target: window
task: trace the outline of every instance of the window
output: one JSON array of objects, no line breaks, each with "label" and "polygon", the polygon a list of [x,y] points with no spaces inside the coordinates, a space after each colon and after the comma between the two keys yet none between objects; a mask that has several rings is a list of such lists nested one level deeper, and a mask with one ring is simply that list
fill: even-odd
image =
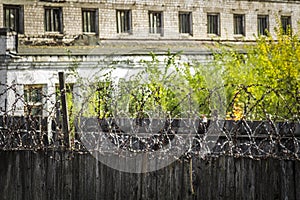
[{"label": "window", "polygon": [[24,26],[23,7],[19,6],[9,5],[4,5],[4,17],[3,15],[4,23],[4,27],[8,28],[19,33],[23,34],[24,32]]},{"label": "window", "polygon": [[158,34],[162,34],[163,32],[163,23],[162,25],[163,21],[163,16],[162,12],[150,11],[149,12],[149,32],[151,33]]},{"label": "window", "polygon": [[258,26],[258,35],[267,35],[267,33],[269,29],[269,24],[268,20],[269,20],[267,15],[258,15],[258,22],[257,20]]},{"label": "window", "polygon": [[98,14],[96,10],[83,9],[82,12],[82,18],[83,32],[88,33],[98,33]]},{"label": "window", "polygon": [[131,27],[131,11],[129,10],[117,10],[117,33],[130,33],[132,32]]},{"label": "window", "polygon": [[62,33],[62,9],[60,8],[52,8],[48,7],[46,8],[45,9],[45,31],[50,32],[57,32]]},{"label": "window", "polygon": [[182,33],[187,33],[191,35],[192,35],[192,13],[190,12],[180,12],[179,15],[179,32]]},{"label": "window", "polygon": [[290,32],[291,26],[291,17],[289,16],[281,16],[281,23],[282,29],[284,34],[288,34],[289,30]]},{"label": "window", "polygon": [[219,27],[220,23],[219,18],[219,14],[214,13],[210,13],[208,14],[207,15],[207,32],[208,34],[212,34],[219,35],[220,33],[220,29]]},{"label": "window", "polygon": [[245,35],[245,15],[239,14],[234,14],[234,34],[239,35]]},{"label": "window", "polygon": [[95,111],[97,117],[101,118],[110,117],[112,114],[112,107],[111,109],[112,101],[112,91],[114,90],[113,85],[111,82],[98,82],[96,89],[94,101]]},{"label": "window", "polygon": [[24,108],[26,115],[40,116],[42,115],[43,107],[43,101],[42,103],[43,97],[43,86],[41,85],[25,85],[24,88],[24,98],[26,105],[25,103],[25,108]]}]

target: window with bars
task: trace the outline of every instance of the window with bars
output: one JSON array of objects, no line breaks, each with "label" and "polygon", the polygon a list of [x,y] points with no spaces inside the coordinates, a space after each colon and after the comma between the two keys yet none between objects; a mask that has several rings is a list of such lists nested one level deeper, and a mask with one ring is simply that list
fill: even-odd
[{"label": "window with bars", "polygon": [[244,35],[245,37],[245,15],[241,14],[234,14],[233,19],[234,17],[234,34],[237,35]]},{"label": "window with bars", "polygon": [[97,10],[87,9],[83,9],[82,12],[82,24],[83,32],[88,33],[98,33],[98,14]]},{"label": "window with bars", "polygon": [[162,36],[163,32],[163,16],[162,12],[156,11],[149,11],[149,32],[155,34],[161,34]]},{"label": "window with bars", "polygon": [[258,15],[257,23],[258,27],[258,35],[267,35],[267,34],[269,30],[269,19],[268,15]]},{"label": "window with bars", "polygon": [[117,33],[132,33],[131,16],[131,10],[118,10],[116,11],[117,23]]},{"label": "window with bars", "polygon": [[24,110],[26,115],[38,116],[42,116],[43,108],[43,85],[24,85],[24,97],[25,105]]},{"label": "window with bars", "polygon": [[15,31],[21,34],[25,33],[24,32],[24,21],[23,12],[23,8],[22,6],[12,5],[4,5],[3,7],[3,11],[4,27],[8,28],[13,31]]},{"label": "window with bars", "polygon": [[192,13],[190,12],[179,12],[179,33],[187,33],[191,35],[192,35]]},{"label": "window with bars", "polygon": [[60,8],[46,7],[45,10],[45,31],[48,32],[57,32],[62,33],[62,9]]},{"label": "window with bars", "polygon": [[218,13],[208,13],[207,16],[207,33],[210,34],[220,35],[220,18]]},{"label": "window with bars", "polygon": [[281,16],[281,26],[284,34],[288,34],[289,31],[291,31],[291,16]]}]

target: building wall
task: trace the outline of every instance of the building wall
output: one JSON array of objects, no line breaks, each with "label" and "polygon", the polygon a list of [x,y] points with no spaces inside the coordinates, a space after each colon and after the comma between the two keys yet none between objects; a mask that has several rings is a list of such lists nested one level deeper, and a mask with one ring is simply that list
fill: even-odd
[{"label": "building wall", "polygon": [[[300,1],[288,1],[284,2],[280,1],[246,1],[224,0],[203,1],[183,0],[167,0],[155,1],[145,0],[141,1],[125,0],[109,0],[100,2],[95,0],[82,0],[76,1],[70,0],[60,3],[54,3],[35,0],[26,1],[18,0],[11,1],[3,0],[0,6],[0,27],[3,27],[3,4],[16,5],[24,5],[24,20],[25,32],[23,36],[23,40],[36,40],[35,38],[47,40],[52,39],[55,34],[45,32],[44,27],[44,6],[49,6],[62,7],[63,11],[63,33],[59,35],[66,40],[75,38],[82,33],[81,8],[93,8],[98,10],[99,14],[99,39],[168,39],[192,39],[209,40],[213,38],[207,34],[207,12],[220,13],[220,29],[221,35],[212,37],[223,40],[253,40],[257,34],[257,15],[261,14],[265,14],[269,15],[269,22],[270,30],[274,36],[273,28],[277,26],[276,19],[282,15],[286,15],[291,16],[292,22],[292,28],[296,31],[300,13]],[[132,10],[132,34],[118,34],[116,26],[116,9],[128,9]],[[164,36],[149,34],[148,10],[157,11],[163,11],[164,21]],[[193,35],[179,34],[178,12],[185,11],[192,12]],[[233,14],[245,14],[246,33],[245,37],[237,38],[233,33]]]},{"label": "building wall", "polygon": [[[47,100],[45,100],[43,109],[43,116],[47,116],[52,115],[56,100],[55,93],[56,87],[59,83],[58,72],[65,72],[66,79],[66,83],[72,83],[76,88],[77,86],[78,78],[70,68],[75,61],[77,67],[76,71],[79,75],[79,79],[85,81],[101,80],[102,75],[106,73],[103,69],[105,69],[113,63],[116,68],[112,73],[112,76],[116,82],[120,78],[129,78],[125,76],[130,72],[134,72],[135,68],[140,66],[140,60],[147,60],[151,61],[151,55],[130,55],[108,56],[104,55],[82,56],[74,56],[70,57],[66,55],[57,56],[53,55],[45,55],[41,56],[37,55],[29,55],[27,56],[21,56],[17,59],[11,59],[9,62],[0,64],[0,76],[1,80],[6,80],[5,85],[0,85],[0,92],[8,88],[4,86],[11,86],[15,85],[16,89],[8,89],[5,95],[0,95],[0,108],[7,107],[7,112],[16,115],[24,115],[24,101],[16,96],[24,96],[24,86],[29,85],[42,85],[44,94]],[[199,62],[206,62],[211,59],[211,54],[200,54],[196,55],[182,55],[178,58],[178,62],[187,62],[192,60]],[[157,59],[163,62],[166,58],[166,55],[157,55]],[[3,104],[7,101],[6,105]]]}]

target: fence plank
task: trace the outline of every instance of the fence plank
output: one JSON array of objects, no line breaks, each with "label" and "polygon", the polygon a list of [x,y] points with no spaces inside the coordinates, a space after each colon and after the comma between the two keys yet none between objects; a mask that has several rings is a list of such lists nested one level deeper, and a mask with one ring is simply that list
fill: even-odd
[{"label": "fence plank", "polygon": [[293,170],[295,174],[294,173],[295,185],[295,194],[296,198],[299,198],[300,196],[300,162],[294,162],[294,170]]},{"label": "fence plank", "polygon": [[211,169],[212,161],[209,157],[202,161],[204,162],[200,162],[199,168],[200,178],[199,176],[200,182],[200,186],[198,190],[199,192],[200,190],[200,195],[198,196],[202,199],[205,199],[210,200],[211,198],[211,194],[212,182],[206,180],[211,180]]},{"label": "fence plank", "polygon": [[[121,172],[106,166],[87,153],[77,152],[51,151],[0,151],[0,189],[1,199],[20,199],[24,200],[39,199],[111,199],[124,199],[128,200],[147,199],[167,200],[180,199],[258,199],[295,199],[299,198],[300,160],[281,160],[273,158],[268,158],[257,160],[246,158],[237,158],[226,156],[216,158],[208,157],[204,159],[194,157],[192,161],[192,180],[190,176],[190,162],[182,159],[177,161],[166,167],[157,171],[142,174],[138,174]],[[191,184],[191,180],[195,194],[191,193]]]},{"label": "fence plank", "polygon": [[[291,161],[287,160],[282,160],[280,161],[281,179],[281,199],[293,200],[297,198],[295,195],[295,186],[294,167],[294,163]],[[297,170],[299,170],[298,168]]]},{"label": "fence plank", "polygon": [[234,167],[235,162],[234,158],[230,157],[224,157],[224,160],[226,160],[225,165],[226,171],[226,175],[225,186],[226,184],[225,193],[225,198],[228,199],[235,199],[235,181],[234,177],[235,169],[235,165]]},{"label": "fence plank", "polygon": [[216,169],[217,177],[216,182],[218,186],[218,198],[216,199],[223,199],[225,198],[226,178],[226,162],[225,157],[221,157],[218,159],[216,159],[217,165]]}]

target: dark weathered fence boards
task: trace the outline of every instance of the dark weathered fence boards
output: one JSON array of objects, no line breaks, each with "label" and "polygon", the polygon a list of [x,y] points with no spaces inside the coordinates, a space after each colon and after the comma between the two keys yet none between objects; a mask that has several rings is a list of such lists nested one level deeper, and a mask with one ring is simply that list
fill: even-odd
[{"label": "dark weathered fence boards", "polygon": [[[120,200],[139,199],[159,199],[163,200],[170,199],[202,199],[206,200],[215,199],[300,199],[300,161],[292,160],[281,160],[273,158],[266,158],[257,160],[248,158],[236,158],[228,156],[210,157],[205,159],[193,158],[192,163],[192,180],[190,176],[190,161],[183,159],[177,161],[169,166],[158,171],[142,174],[134,174],[121,172],[110,168],[99,162],[88,153],[72,151],[0,151],[0,199],[6,200],[15,199],[25,200],[60,199],[77,199],[81,200],[104,199],[116,199]],[[194,191],[192,194],[192,186]]]}]

